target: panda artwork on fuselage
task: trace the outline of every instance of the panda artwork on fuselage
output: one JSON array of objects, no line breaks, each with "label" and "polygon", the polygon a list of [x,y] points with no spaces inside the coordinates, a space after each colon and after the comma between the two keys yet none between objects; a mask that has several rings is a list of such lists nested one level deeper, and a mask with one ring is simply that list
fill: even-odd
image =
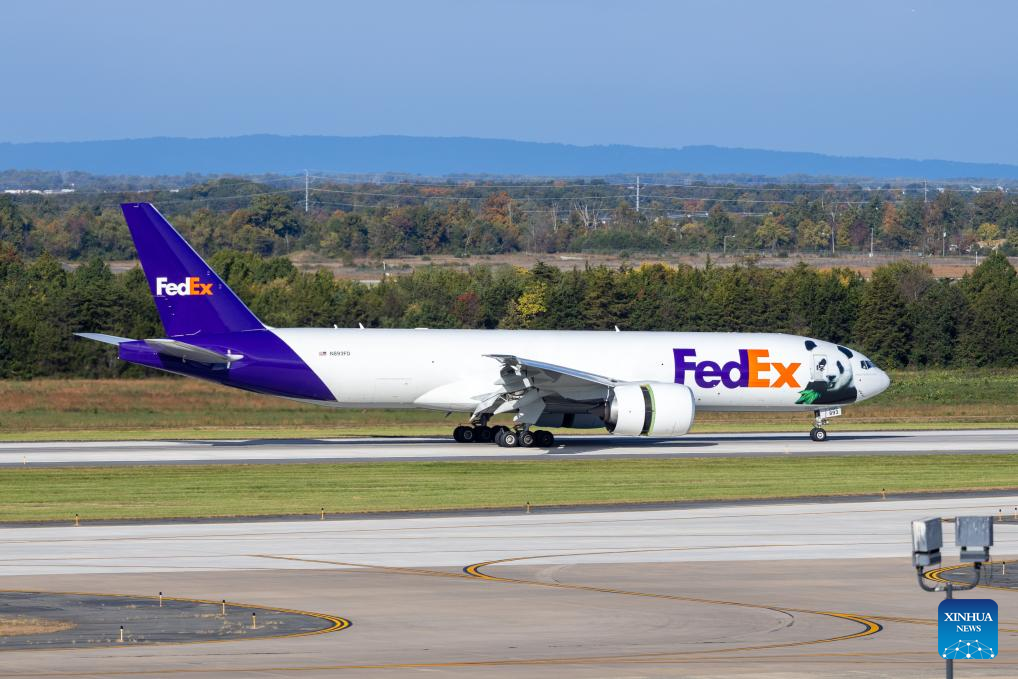
[{"label": "panda artwork on fuselage", "polygon": [[799,394],[796,404],[847,404],[856,402],[858,393],[854,383],[854,377],[852,365],[853,352],[845,347],[837,345],[838,354],[830,355],[823,353],[814,340],[804,340],[805,347],[812,355],[810,381]]}]

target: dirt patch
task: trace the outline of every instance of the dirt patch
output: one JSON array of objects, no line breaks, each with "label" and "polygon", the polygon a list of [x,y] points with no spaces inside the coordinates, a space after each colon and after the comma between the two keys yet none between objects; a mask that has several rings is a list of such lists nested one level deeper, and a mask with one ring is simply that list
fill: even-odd
[{"label": "dirt patch", "polygon": [[70,630],[77,626],[73,623],[63,621],[29,617],[0,617],[0,636],[16,636],[48,634]]},{"label": "dirt patch", "polygon": [[[635,267],[646,264],[663,264],[669,266],[689,265],[698,268],[706,267],[708,256],[713,266],[728,266],[745,263],[747,257],[752,257],[761,268],[789,269],[801,262],[822,270],[840,267],[852,269],[869,278],[877,266],[903,260],[928,264],[936,277],[960,278],[980,263],[980,257],[961,255],[923,257],[911,252],[877,252],[872,258],[866,253],[848,252],[835,255],[803,252],[778,255],[765,251],[747,250],[709,253],[633,253],[630,257],[601,253],[527,253],[521,252],[492,255],[459,256],[444,254],[385,258],[385,268],[382,262],[371,258],[356,258],[352,264],[307,251],[292,253],[290,258],[301,271],[329,270],[338,278],[362,281],[369,284],[378,282],[386,275],[404,275],[422,267],[435,266],[465,270],[472,266],[482,265],[496,267],[503,266],[531,268],[539,262],[567,271],[578,268],[605,266],[612,268]],[[113,272],[122,272],[138,266],[135,260],[108,262]],[[1018,266],[1018,257],[1011,257],[1012,263]]]}]

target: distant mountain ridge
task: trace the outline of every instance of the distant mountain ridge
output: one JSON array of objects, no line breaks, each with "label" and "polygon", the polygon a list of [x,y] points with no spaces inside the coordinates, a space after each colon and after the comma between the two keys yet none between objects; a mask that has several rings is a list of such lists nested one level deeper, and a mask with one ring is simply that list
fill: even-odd
[{"label": "distant mountain ridge", "polygon": [[835,156],[813,153],[704,146],[657,148],[622,145],[579,146],[575,145],[461,137],[370,136],[364,137],[264,135],[211,138],[160,137],[101,141],[67,142],[0,143],[0,169],[78,171],[110,175],[144,175],[297,173],[306,168],[335,173],[403,173],[430,176],[459,175],[594,176],[677,173],[724,175],[740,174],[773,177],[796,175],[892,179],[983,179],[1018,180],[1018,165],[953,161]]}]

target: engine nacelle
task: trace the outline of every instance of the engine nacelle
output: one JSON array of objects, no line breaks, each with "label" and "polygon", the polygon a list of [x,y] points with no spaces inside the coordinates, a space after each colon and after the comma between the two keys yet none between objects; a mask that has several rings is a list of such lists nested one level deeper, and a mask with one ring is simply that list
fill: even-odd
[{"label": "engine nacelle", "polygon": [[615,386],[611,391],[606,410],[605,425],[611,433],[619,435],[678,436],[686,434],[692,426],[695,412],[695,402],[691,390],[685,385],[674,383],[633,383]]}]

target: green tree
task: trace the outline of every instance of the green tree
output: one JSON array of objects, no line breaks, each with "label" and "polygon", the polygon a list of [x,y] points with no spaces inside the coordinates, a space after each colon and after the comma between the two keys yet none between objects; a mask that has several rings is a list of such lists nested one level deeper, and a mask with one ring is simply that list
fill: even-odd
[{"label": "green tree", "polygon": [[0,195],[0,242],[7,243],[17,251],[24,251],[28,241],[31,223],[21,212],[11,197],[6,195]]},{"label": "green tree", "polygon": [[790,229],[781,222],[780,218],[773,215],[769,215],[764,218],[762,223],[756,230],[756,235],[758,243],[764,247],[770,247],[773,251],[780,245],[784,245],[791,241],[792,234]]},{"label": "green tree", "polygon": [[805,249],[823,249],[828,246],[830,230],[826,223],[805,219],[799,223],[796,231],[798,247]]},{"label": "green tree", "polygon": [[1002,253],[993,253],[961,281],[961,289],[969,302],[960,337],[960,352],[965,359],[975,365],[1011,366],[1018,362],[1018,286],[1015,269]]},{"label": "green tree", "polygon": [[862,295],[855,331],[856,340],[868,356],[881,363],[896,367],[905,365],[911,352],[911,328],[909,323],[906,303],[902,296],[893,271],[885,267],[879,267],[874,271],[873,276]]}]

